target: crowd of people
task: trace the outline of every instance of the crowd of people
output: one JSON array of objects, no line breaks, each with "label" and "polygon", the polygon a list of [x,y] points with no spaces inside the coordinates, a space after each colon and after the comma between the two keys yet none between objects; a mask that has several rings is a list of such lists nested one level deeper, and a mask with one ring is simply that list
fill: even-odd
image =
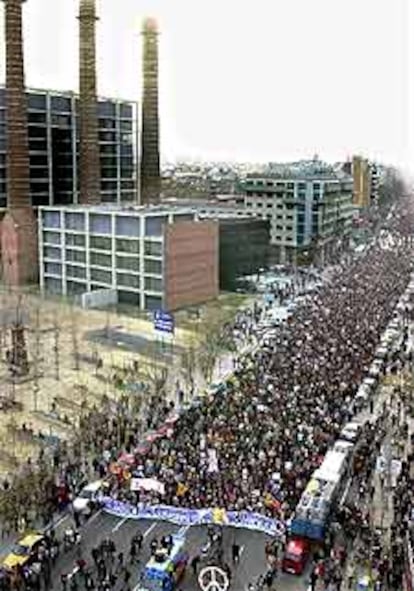
[{"label": "crowd of people", "polygon": [[198,508],[216,506],[236,510],[249,510],[289,519],[310,476],[329,447],[337,437],[342,424],[351,417],[351,401],[370,364],[380,337],[408,281],[412,267],[411,253],[402,240],[389,241],[387,248],[376,245],[362,258],[345,267],[326,285],[308,300],[269,343],[238,360],[234,379],[224,391],[208,398],[181,416],[176,424],[173,439],[165,438],[154,443],[144,456],[137,456],[138,474],[165,482],[165,495],[151,499],[175,506]]}]

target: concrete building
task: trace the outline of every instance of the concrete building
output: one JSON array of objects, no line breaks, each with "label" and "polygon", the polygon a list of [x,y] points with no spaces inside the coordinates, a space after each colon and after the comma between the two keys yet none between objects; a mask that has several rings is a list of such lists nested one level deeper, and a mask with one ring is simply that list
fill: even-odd
[{"label": "concrete building", "polygon": [[195,305],[217,296],[219,291],[218,274],[218,224],[213,221],[196,221],[196,215],[190,209],[155,206],[126,208],[102,205],[89,207],[41,207],[39,218],[39,250],[40,284],[42,291],[67,296],[81,296],[86,293],[96,293],[98,300],[103,289],[113,293],[116,301],[135,305],[142,309],[160,309],[173,310],[190,305]]},{"label": "concrete building", "polygon": [[[30,191],[31,201],[34,206],[78,203],[80,195],[79,144],[80,140],[79,117],[79,96],[72,92],[29,89],[26,94],[28,125],[30,165]],[[98,115],[101,185],[101,201],[117,203],[137,201],[137,143],[138,139],[137,104],[132,102],[99,98],[97,106]],[[7,146],[5,121],[7,116],[5,87],[0,87],[0,209],[7,206],[6,160]]]},{"label": "concrete building", "polygon": [[261,218],[270,220],[270,242],[272,246],[272,260],[281,263],[296,263],[300,254],[316,247],[323,258],[332,250],[336,243],[350,232],[353,212],[352,197],[352,178],[318,161],[306,161],[289,165],[273,166],[260,175],[248,175],[243,184],[245,195],[245,207]]}]

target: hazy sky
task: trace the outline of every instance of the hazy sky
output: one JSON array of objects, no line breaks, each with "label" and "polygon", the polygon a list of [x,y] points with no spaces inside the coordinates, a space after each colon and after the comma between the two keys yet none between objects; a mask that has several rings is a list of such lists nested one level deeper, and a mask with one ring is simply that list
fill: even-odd
[{"label": "hazy sky", "polygon": [[[357,151],[395,163],[414,163],[414,58],[414,2],[410,0],[211,0],[96,0],[100,19],[98,23],[98,86],[100,95],[139,99],[141,70],[139,29],[142,18],[147,15],[158,17],[160,26],[160,103],[162,151],[164,158],[193,157],[264,161],[309,157],[316,153],[327,159],[340,159]],[[29,86],[77,90],[77,62],[78,58],[77,21],[78,0],[29,0],[24,6],[26,81]],[[2,45],[0,57],[1,76],[4,80],[4,49]]]}]

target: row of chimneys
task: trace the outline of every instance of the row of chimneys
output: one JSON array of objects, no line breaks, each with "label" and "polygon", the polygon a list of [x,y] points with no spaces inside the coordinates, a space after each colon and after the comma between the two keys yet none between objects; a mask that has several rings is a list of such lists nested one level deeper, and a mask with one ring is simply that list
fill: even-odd
[{"label": "row of chimneys", "polygon": [[[30,195],[29,156],[27,124],[27,112],[24,77],[22,26],[22,0],[5,0],[6,66],[7,128],[8,149],[7,154],[8,208],[31,207]],[[80,151],[80,204],[96,204],[100,202],[100,159],[98,131],[96,64],[96,0],[80,0],[79,21],[79,89]],[[144,22],[143,33],[143,91],[142,106],[140,196],[141,203],[153,202],[159,200],[160,184],[158,95],[158,33],[156,23],[153,19],[148,19]]]}]

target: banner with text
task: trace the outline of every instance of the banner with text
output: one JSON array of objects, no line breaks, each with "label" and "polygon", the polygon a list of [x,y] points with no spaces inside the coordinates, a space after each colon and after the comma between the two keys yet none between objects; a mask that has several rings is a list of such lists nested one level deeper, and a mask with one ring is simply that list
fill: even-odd
[{"label": "banner with text", "polygon": [[166,521],[179,526],[212,525],[221,525],[248,529],[261,532],[273,536],[280,536],[284,534],[285,530],[285,524],[281,521],[269,518],[260,514],[244,511],[237,512],[224,510],[219,508],[213,509],[187,509],[161,505],[149,506],[140,505],[136,506],[104,496],[102,500],[104,510],[108,513],[122,518],[143,519]]}]

